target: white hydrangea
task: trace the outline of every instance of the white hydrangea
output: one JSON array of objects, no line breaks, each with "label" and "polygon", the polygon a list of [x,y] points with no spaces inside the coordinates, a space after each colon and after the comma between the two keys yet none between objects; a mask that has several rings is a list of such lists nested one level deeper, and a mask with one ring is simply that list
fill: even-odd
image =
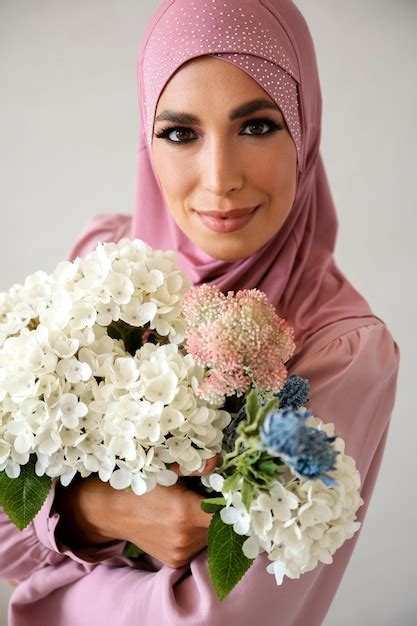
[{"label": "white hydrangea", "polygon": [[[9,477],[18,477],[21,466],[27,463],[31,454],[37,454],[36,473],[58,478],[67,486],[78,471],[83,478],[94,472],[119,490],[129,486],[139,495],[158,485],[171,485],[177,480],[177,475],[168,467],[176,461],[184,474],[199,470],[206,459],[221,451],[222,430],[230,421],[230,415],[215,405],[206,403],[197,396],[196,389],[203,379],[204,372],[182,348],[186,326],[181,311],[183,297],[191,285],[191,281],[177,268],[175,253],[153,250],[142,240],[125,238],[116,243],[100,243],[87,257],[59,263],[51,274],[37,272],[0,295],[0,471],[5,471]],[[145,343],[133,355],[127,351],[122,339],[116,339],[107,333],[113,321],[132,328],[155,330],[170,343],[163,344]]]},{"label": "white hydrangea", "polygon": [[[223,492],[224,477],[214,473],[201,479],[206,486],[223,493],[227,504],[219,513],[224,523],[233,524],[234,532],[248,536],[241,549],[248,558],[253,559],[262,552],[266,552],[271,561],[266,570],[275,576],[277,585],[281,585],[284,577],[295,578],[315,568],[319,562],[332,564],[334,552],[361,527],[361,523],[356,521],[356,512],[364,502],[360,495],[361,480],[354,459],[344,454],[345,444],[338,436],[333,444],[339,452],[336,469],[328,472],[338,483],[337,487],[328,488],[321,481],[295,477],[288,466],[283,466],[280,481],[276,480],[269,492],[255,492],[248,512],[242,502],[240,482],[233,492]],[[334,436],[334,425],[325,423],[311,415],[306,421],[306,425],[324,430],[328,436]]]}]

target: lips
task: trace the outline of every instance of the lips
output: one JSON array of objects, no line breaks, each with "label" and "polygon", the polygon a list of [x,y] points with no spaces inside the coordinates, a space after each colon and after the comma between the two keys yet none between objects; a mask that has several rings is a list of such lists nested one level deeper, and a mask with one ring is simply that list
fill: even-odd
[{"label": "lips", "polygon": [[260,205],[256,205],[258,206],[239,209],[235,209],[231,211],[219,211],[215,210],[205,211],[196,211],[197,215],[201,222],[209,229],[218,233],[227,233],[236,231],[241,229],[251,221],[256,213]]},{"label": "lips", "polygon": [[221,211],[212,209],[208,210],[198,211],[199,215],[206,215],[210,217],[223,219],[234,218],[238,218],[246,216],[253,212],[257,207],[257,205],[251,207],[234,209],[227,211]]}]

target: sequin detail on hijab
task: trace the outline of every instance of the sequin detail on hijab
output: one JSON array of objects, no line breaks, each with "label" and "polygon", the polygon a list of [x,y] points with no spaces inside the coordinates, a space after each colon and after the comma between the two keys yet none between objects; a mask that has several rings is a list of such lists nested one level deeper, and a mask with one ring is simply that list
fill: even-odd
[{"label": "sequin detail on hijab", "polygon": [[[299,164],[301,157],[301,129],[299,113],[298,82],[297,66],[295,59],[291,59],[268,26],[267,17],[257,17],[249,10],[242,7],[236,7],[232,1],[212,0],[204,2],[174,2],[165,12],[162,19],[156,24],[154,32],[147,45],[143,68],[144,78],[144,106],[146,114],[146,136],[149,147],[152,141],[153,123],[158,97],[167,81],[178,66],[192,58],[207,54],[223,59],[240,67],[245,71],[278,103],[296,147]],[[282,37],[287,38],[283,30]],[[174,40],[178,45],[172,46]]]}]

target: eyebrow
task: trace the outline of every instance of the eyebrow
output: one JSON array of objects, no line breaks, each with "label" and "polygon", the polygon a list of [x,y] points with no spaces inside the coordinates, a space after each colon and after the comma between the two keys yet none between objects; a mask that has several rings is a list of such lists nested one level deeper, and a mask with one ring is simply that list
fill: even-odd
[{"label": "eyebrow", "polygon": [[[261,110],[270,109],[281,112],[280,108],[276,104],[265,99],[257,99],[246,102],[229,112],[229,120],[233,121],[239,118],[247,116],[247,115]],[[169,110],[165,110],[155,118],[155,122],[164,121],[169,121],[184,124],[200,124],[201,120],[196,116],[191,114]]]}]

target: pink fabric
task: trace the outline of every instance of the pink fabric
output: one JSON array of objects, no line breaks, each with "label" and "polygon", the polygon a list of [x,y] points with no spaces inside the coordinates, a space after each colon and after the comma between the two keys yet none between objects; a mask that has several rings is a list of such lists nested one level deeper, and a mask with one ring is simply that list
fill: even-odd
[{"label": "pink fabric", "polygon": [[[177,250],[181,266],[190,274],[194,282],[216,282],[222,289],[257,287],[265,291],[283,316],[295,327],[298,350],[287,364],[290,373],[297,373],[311,381],[310,408],[318,417],[334,423],[336,431],[346,440],[346,453],[354,457],[362,477],[361,495],[365,503],[359,510],[358,520],[364,522],[383,456],[395,400],[400,350],[383,321],[373,315],[367,303],[337,268],[333,255],[338,224],[320,153],[321,97],[314,52],[309,32],[297,8],[290,1],[242,0],[238,3],[223,0],[216,5],[249,11],[277,35],[290,64],[283,71],[291,71],[299,89],[301,130],[300,171],[296,198],[288,219],[276,237],[252,258],[229,265],[212,259],[194,247],[176,227],[165,208],[152,165],[144,131],[140,133],[137,202],[134,214],[97,215],[88,223],[67,256],[70,260],[88,253],[100,241],[116,241],[125,236],[140,236],[154,247]],[[104,626],[222,626],[226,624],[245,626],[321,626],[362,531],[337,550],[332,565],[323,565],[295,580],[285,578],[280,588],[265,570],[267,558],[262,554],[228,598],[220,603],[215,594],[208,574],[206,549],[196,556],[188,567],[174,570],[151,558],[134,561],[120,556],[124,543],[119,541],[105,548],[76,552],[58,543],[55,533],[60,518],[53,508],[54,488],[34,522],[20,534],[0,509],[0,577],[20,580],[9,605],[9,626],[84,626],[89,623]],[[213,7],[212,2],[165,1],[149,24],[143,41],[145,46],[160,19],[178,16],[191,7]],[[139,88],[142,119],[146,119],[142,89],[144,50],[143,46],[139,63]],[[234,43],[232,49],[244,53],[241,43]],[[268,63],[278,62],[271,54]],[[218,22],[219,36],[224,31]]]},{"label": "pink fabric", "polygon": [[[373,314],[369,305],[350,283],[336,264],[334,256],[338,222],[320,151],[322,100],[313,41],[304,19],[292,0],[174,0],[165,0],[148,23],[138,55],[138,84],[140,111],[143,123],[139,135],[136,205],[132,223],[132,237],[144,238],[152,247],[177,250],[179,264],[197,285],[203,282],[216,283],[223,291],[257,287],[265,292],[278,311],[295,328],[296,352],[302,351],[304,342],[319,329],[335,321],[348,320]],[[299,112],[301,138],[298,180],[294,203],[285,222],[277,234],[257,252],[248,258],[232,263],[214,259],[193,244],[179,228],[170,215],[153,165],[150,142],[157,99],[170,76],[185,61],[203,54],[221,54],[226,61],[232,62],[225,54],[237,52],[241,68],[254,78],[284,110],[293,99],[288,91],[292,82],[298,86]],[[290,82],[280,92],[276,84],[268,85],[267,76],[260,79],[256,70],[261,59],[287,76]],[[258,64],[252,67],[250,60],[258,58]],[[248,55],[247,67],[240,62]]]},{"label": "pink fabric", "polygon": [[[54,488],[44,506],[31,525],[20,534],[0,509],[0,577],[18,579],[20,583],[13,593],[9,609],[9,626],[43,626],[48,623],[58,626],[84,626],[91,623],[107,626],[222,626],[226,623],[248,626],[258,623],[266,626],[320,626],[335,595],[361,531],[338,550],[331,565],[320,564],[316,569],[295,580],[285,578],[282,586],[276,587],[274,577],[264,571],[268,559],[262,554],[229,597],[222,602],[217,599],[208,574],[206,549],[195,557],[189,567],[174,570],[151,558],[134,561],[120,556],[124,543],[120,542],[102,549],[93,548],[82,554],[57,543],[55,531],[60,518],[53,508]],[[353,319],[349,330],[337,322],[319,331],[306,342],[303,352],[288,362],[290,374],[296,372],[311,382],[310,407],[316,415],[335,424],[335,429],[346,441],[346,453],[354,457],[362,477],[361,495],[365,503],[359,510],[358,519],[363,522],[370,502],[384,451],[395,399],[399,361],[399,349],[384,323],[374,316]],[[130,217],[123,214],[96,216],[87,226],[67,257],[71,260],[92,250],[98,241],[115,241],[129,233]]]},{"label": "pink fabric", "polygon": [[[297,148],[298,162],[301,158],[301,125],[298,103],[298,88],[299,76],[296,58],[287,56],[283,45],[277,45],[277,42],[285,43],[287,49],[291,52],[291,44],[283,28],[277,23],[271,28],[271,18],[267,10],[259,11],[253,16],[254,4],[246,3],[246,9],[234,2],[225,3],[209,2],[177,2],[169,7],[160,20],[155,19],[152,35],[147,41],[143,63],[139,60],[139,68],[143,66],[143,77],[142,82],[146,142],[151,145],[155,109],[161,91],[169,78],[184,61],[204,53],[226,60],[239,66],[250,74],[270,96],[278,102]],[[173,42],[178,40],[179,32],[183,38],[181,46],[173,46]]]}]

